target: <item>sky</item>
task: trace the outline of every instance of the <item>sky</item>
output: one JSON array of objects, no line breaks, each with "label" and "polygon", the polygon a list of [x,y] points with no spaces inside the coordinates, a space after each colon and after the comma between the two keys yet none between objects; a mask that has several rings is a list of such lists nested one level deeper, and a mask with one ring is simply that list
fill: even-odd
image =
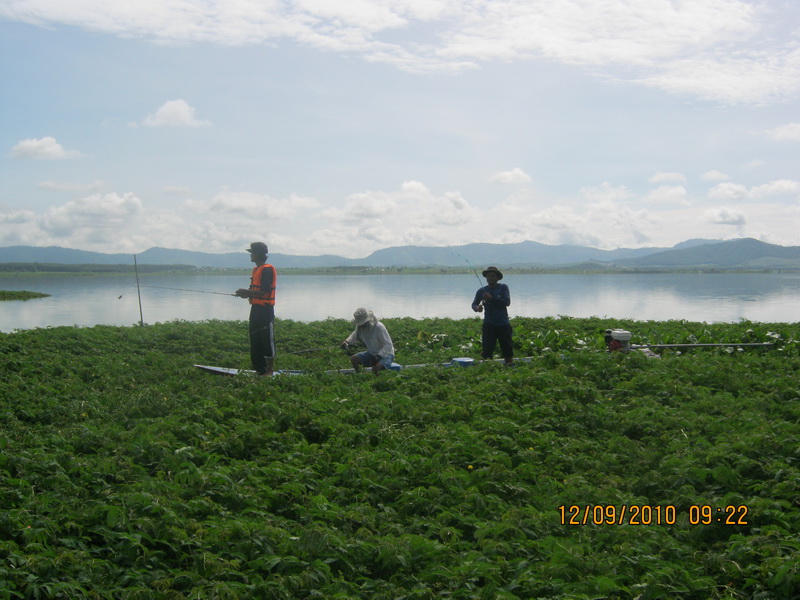
[{"label": "sky", "polygon": [[101,0],[0,0],[0,245],[56,246],[112,253],[138,253],[155,246],[216,253],[242,251],[253,241],[266,241],[272,253],[363,257],[378,249],[406,245],[441,246],[529,241],[603,248],[670,247],[685,240],[751,238],[782,245],[800,246],[800,4],[792,0]]}]

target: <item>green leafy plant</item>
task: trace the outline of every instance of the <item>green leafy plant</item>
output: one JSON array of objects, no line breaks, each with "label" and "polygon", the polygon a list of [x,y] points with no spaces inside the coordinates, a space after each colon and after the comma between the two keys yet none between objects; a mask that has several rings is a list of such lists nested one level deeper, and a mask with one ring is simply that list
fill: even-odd
[{"label": "green leafy plant", "polygon": [[[455,356],[477,356],[480,321],[386,319],[401,364],[431,364],[379,376],[324,373],[349,363],[337,345],[350,329],[349,321],[276,322],[279,368],[307,371],[302,375],[217,377],[192,368],[195,363],[248,368],[246,322],[174,322],[145,327],[52,328],[0,335],[0,598],[454,598],[780,598],[798,596],[797,568],[800,558],[797,443],[800,432],[797,324],[640,322],[560,318],[514,319],[516,351],[530,359],[511,368],[490,361],[467,368],[442,366]],[[662,352],[661,359],[604,351],[603,330],[629,328],[636,343],[695,340],[779,342],[774,346],[731,352],[714,347]],[[622,507],[674,507],[674,520],[641,524],[604,521],[609,506],[619,515]],[[725,524],[725,508],[745,506],[746,516]],[[577,524],[569,524],[569,507],[577,507]]]}]

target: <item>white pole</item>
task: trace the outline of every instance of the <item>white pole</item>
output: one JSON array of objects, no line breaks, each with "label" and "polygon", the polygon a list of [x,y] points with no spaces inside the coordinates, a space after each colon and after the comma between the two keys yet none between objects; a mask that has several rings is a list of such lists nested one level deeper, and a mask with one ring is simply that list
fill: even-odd
[{"label": "white pole", "polygon": [[139,282],[138,267],[137,259],[134,253],[134,261],[136,277],[137,285],[137,290],[139,306],[140,318],[140,326],[144,326],[142,307],[141,295]]}]

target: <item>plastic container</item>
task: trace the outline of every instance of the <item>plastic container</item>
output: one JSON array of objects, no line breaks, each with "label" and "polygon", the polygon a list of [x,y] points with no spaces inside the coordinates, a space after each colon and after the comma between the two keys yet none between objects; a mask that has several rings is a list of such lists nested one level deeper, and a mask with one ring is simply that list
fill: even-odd
[{"label": "plastic container", "polygon": [[453,358],[450,364],[452,364],[464,367],[470,366],[474,363],[474,359],[467,357],[460,357],[458,358]]}]

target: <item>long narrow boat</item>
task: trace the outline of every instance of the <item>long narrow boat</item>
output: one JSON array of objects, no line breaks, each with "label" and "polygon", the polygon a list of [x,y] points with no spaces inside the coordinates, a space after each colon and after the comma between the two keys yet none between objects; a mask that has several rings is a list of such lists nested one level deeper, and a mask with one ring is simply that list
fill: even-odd
[{"label": "long narrow boat", "polygon": [[[196,364],[192,366],[210,373],[227,376],[248,375],[257,375],[256,371],[250,370]],[[291,375],[308,374],[308,371],[296,370],[276,370],[274,373],[275,376],[286,375]],[[327,373],[355,373],[355,369],[345,369],[324,371]]]},{"label": "long narrow boat", "polygon": [[[477,363],[472,358],[462,357],[457,358],[453,358],[450,362],[430,364],[401,365],[397,363],[393,363],[390,370],[395,371],[400,371],[404,369],[428,367],[466,367],[483,362],[503,362],[503,358],[490,361],[480,361]],[[228,376],[247,375],[256,375],[255,371],[250,370],[195,364],[195,367],[204,371],[215,374]],[[288,375],[309,374],[311,371],[295,370],[278,370],[274,372],[276,376]],[[331,373],[352,374],[356,373],[354,368],[327,370],[324,373]],[[516,362],[530,362],[530,357],[516,359]],[[369,369],[364,369],[365,372],[369,372]]]},{"label": "long narrow boat", "polygon": [[774,342],[742,343],[736,343],[731,342],[727,343],[686,343],[664,344],[645,344],[631,345],[631,349],[652,348],[682,348],[705,347],[767,347],[774,346]]}]

